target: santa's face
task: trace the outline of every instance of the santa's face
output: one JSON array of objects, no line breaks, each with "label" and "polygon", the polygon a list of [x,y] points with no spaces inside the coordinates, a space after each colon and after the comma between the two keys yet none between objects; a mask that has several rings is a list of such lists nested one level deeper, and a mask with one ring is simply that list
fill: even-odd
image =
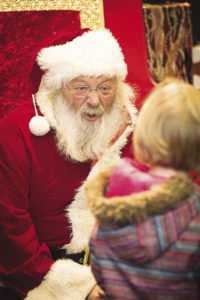
[{"label": "santa's face", "polygon": [[77,112],[81,118],[89,122],[94,122],[101,118],[105,112],[109,112],[111,109],[114,101],[116,88],[116,78],[108,78],[104,76],[93,77],[81,76],[72,80],[67,84],[63,85],[61,90],[63,98],[66,100],[67,104],[69,104],[76,114]]},{"label": "santa's face", "polygon": [[82,76],[70,82],[67,86],[63,86],[61,90],[50,90],[44,86],[40,90],[37,95],[37,101],[42,112],[56,133],[57,145],[61,153],[70,158],[76,161],[82,162],[99,158],[109,146],[113,139],[124,126],[127,120],[127,104],[132,96],[132,91],[128,85],[116,79],[111,79],[103,76],[99,77],[82,77]]}]

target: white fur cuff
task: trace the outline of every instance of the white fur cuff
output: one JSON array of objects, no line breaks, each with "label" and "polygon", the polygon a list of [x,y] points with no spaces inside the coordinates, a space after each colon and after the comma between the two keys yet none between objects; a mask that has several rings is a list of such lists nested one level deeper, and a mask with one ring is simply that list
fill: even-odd
[{"label": "white fur cuff", "polygon": [[84,300],[91,290],[95,284],[95,280],[92,274],[90,267],[81,265],[71,260],[66,260],[58,260],[54,263],[42,282],[38,287],[29,292],[25,300]]}]

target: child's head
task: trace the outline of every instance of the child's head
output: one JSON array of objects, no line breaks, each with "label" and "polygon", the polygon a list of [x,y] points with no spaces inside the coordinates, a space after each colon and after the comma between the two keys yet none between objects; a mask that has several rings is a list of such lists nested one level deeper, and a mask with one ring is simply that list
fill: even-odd
[{"label": "child's head", "polygon": [[200,91],[196,90],[193,86],[181,80],[174,78],[169,78],[158,84],[148,96],[140,112],[134,134],[134,139],[133,141],[135,158],[151,167],[156,165],[173,168],[179,170],[188,171],[193,170],[199,173],[200,169]]}]

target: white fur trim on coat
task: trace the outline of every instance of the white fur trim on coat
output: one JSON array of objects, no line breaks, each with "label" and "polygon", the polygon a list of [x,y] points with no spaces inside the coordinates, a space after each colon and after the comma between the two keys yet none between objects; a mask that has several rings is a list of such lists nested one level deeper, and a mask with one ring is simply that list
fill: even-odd
[{"label": "white fur trim on coat", "polygon": [[76,193],[74,200],[70,205],[67,210],[67,216],[71,224],[72,230],[72,238],[69,244],[63,246],[63,248],[67,250],[68,253],[75,253],[83,251],[88,245],[92,230],[95,223],[95,219],[89,207],[87,207],[85,199],[85,185],[88,179],[91,179],[95,174],[103,169],[108,165],[115,162],[120,158],[121,150],[126,143],[128,137],[132,131],[132,127],[128,126],[124,132],[114,144],[110,148],[105,151],[105,153],[94,166],[86,180]]},{"label": "white fur trim on coat", "polygon": [[77,263],[71,260],[67,259],[58,260],[54,263],[42,282],[38,287],[29,292],[25,300],[84,300],[90,292],[95,284],[96,283],[89,266],[84,266]]},{"label": "white fur trim on coat", "polygon": [[45,71],[44,80],[46,87],[57,89],[61,87],[62,83],[67,83],[74,78],[81,76],[97,76],[104,75],[110,77],[117,77],[122,80],[124,80],[127,74],[127,66],[124,60],[124,56],[120,47],[117,41],[109,30],[105,29],[98,29],[100,30],[86,32],[69,42],[63,45],[53,46],[47,48],[43,48],[38,54],[37,61],[41,69]]}]

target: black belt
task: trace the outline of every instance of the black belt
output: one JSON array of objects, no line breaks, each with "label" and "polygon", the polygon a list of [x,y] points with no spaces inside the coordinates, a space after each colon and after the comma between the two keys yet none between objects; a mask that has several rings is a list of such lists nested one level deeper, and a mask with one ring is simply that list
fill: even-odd
[{"label": "black belt", "polygon": [[61,259],[71,259],[76,262],[80,264],[83,264],[84,261],[85,251],[84,251],[77,253],[70,254],[66,253],[66,250],[64,249],[50,249],[52,257],[54,260]]}]

